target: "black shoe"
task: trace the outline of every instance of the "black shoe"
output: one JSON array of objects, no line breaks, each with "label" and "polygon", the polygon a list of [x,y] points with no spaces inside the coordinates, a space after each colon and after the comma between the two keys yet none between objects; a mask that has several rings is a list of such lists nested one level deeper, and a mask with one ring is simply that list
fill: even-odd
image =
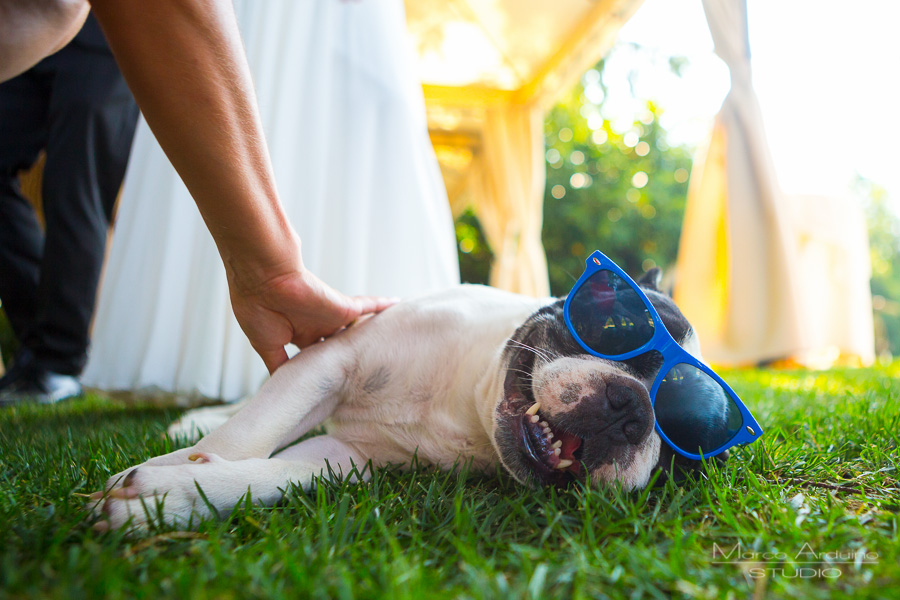
[{"label": "black shoe", "polygon": [[32,352],[27,348],[23,347],[15,356],[10,367],[6,372],[4,376],[0,378],[0,395],[8,388],[20,380],[30,368],[33,362],[34,356]]},{"label": "black shoe", "polygon": [[29,365],[18,374],[16,379],[0,390],[0,406],[7,406],[24,403],[32,403],[51,404],[66,399],[83,395],[82,388],[76,377],[43,370],[34,365]]}]

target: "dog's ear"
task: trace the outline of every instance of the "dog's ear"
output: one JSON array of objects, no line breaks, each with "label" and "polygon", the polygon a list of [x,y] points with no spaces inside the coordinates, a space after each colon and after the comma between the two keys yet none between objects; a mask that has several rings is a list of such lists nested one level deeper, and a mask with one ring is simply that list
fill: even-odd
[{"label": "dog's ear", "polygon": [[637,281],[639,286],[656,291],[661,291],[659,287],[662,277],[662,270],[658,267],[653,267],[642,275]]}]

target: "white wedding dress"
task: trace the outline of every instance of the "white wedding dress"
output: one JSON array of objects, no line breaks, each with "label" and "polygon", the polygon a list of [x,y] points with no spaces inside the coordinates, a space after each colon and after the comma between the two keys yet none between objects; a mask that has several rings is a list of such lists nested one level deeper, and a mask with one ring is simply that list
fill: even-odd
[{"label": "white wedding dress", "polygon": [[[236,7],[283,205],[301,238],[305,266],[343,293],[406,296],[450,286],[459,281],[453,225],[443,183],[427,134],[422,93],[416,79],[401,0],[237,0]],[[187,191],[143,120],[140,120],[124,185],[110,255],[97,307],[91,353],[82,382],[101,389],[151,389],[232,400],[254,392],[267,376],[266,369],[247,341],[232,314],[223,267],[211,237]]]}]

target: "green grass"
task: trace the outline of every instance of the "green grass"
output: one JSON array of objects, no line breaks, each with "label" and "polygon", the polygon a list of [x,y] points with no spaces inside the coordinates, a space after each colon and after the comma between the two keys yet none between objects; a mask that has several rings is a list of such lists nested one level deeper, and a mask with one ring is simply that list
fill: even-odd
[{"label": "green grass", "polygon": [[[160,435],[177,411],[90,398],[55,407],[25,407],[0,411],[0,597],[31,597],[392,598],[663,598],[672,597],[897,598],[900,594],[898,435],[900,428],[900,364],[874,369],[823,372],[743,371],[726,375],[768,430],[761,443],[734,452],[727,464],[676,486],[670,483],[642,493],[626,493],[616,489],[524,490],[504,477],[388,469],[362,485],[325,482],[314,492],[293,491],[282,506],[269,509],[241,505],[227,521],[204,524],[196,534],[182,535],[161,529],[138,539],[95,534],[85,521],[83,493],[98,489],[107,476],[170,448]],[[744,553],[784,553],[775,563],[716,564],[729,559],[713,553],[717,547],[727,552],[740,542]],[[818,553],[840,553],[871,557],[866,564],[831,564]],[[801,566],[816,572],[816,577],[792,577]],[[818,576],[826,568],[839,569],[840,577]],[[755,579],[753,569],[775,569]]]}]

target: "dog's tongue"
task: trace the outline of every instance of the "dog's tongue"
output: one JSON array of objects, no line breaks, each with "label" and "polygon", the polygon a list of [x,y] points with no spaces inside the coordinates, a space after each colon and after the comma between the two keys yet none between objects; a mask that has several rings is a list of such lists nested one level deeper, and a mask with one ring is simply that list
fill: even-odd
[{"label": "dog's tongue", "polygon": [[575,461],[573,454],[578,449],[581,444],[581,439],[578,437],[567,432],[563,431],[555,436],[557,440],[562,442],[560,449],[560,459],[567,459]]}]

